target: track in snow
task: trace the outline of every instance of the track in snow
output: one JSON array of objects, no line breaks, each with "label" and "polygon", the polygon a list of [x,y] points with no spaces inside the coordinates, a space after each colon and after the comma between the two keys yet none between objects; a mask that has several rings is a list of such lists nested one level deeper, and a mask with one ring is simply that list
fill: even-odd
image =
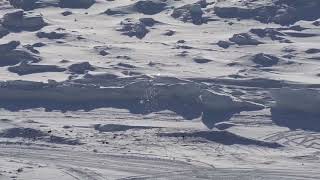
[{"label": "track in snow", "polygon": [[152,158],[148,158],[133,156],[104,154],[87,152],[71,151],[59,149],[41,148],[29,146],[0,145],[0,158],[7,158],[26,161],[34,163],[40,163],[45,164],[52,169],[53,169],[65,175],[58,178],[59,180],[80,179],[82,180],[87,179],[93,180],[108,179],[120,179],[124,180],[141,179],[210,179],[251,180],[270,179],[289,180],[318,179],[320,175],[310,172],[301,172],[297,171],[293,172],[275,171],[250,170],[246,169],[217,169],[197,166],[178,161],[174,161]]}]

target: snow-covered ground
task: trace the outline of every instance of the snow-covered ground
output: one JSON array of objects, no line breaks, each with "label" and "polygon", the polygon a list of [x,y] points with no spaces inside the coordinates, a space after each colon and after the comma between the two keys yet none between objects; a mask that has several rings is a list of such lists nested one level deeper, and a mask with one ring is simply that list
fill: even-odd
[{"label": "snow-covered ground", "polygon": [[215,0],[200,1],[192,0],[166,0],[162,1],[126,0],[85,0],[69,4],[62,0],[40,0],[35,5],[22,6],[25,12],[17,12],[20,0],[11,2],[15,8],[5,0],[0,1],[0,49],[0,179],[57,179],[61,180],[78,179],[239,179],[320,179],[320,122],[320,89],[320,14],[312,11],[320,6],[316,0],[304,1],[266,0],[251,1]]}]

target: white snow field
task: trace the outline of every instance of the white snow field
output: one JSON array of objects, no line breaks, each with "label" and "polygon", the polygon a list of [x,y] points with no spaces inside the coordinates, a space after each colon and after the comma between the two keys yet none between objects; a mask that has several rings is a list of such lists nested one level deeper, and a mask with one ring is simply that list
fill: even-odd
[{"label": "white snow field", "polygon": [[103,180],[166,179],[261,180],[315,180],[320,179],[320,10],[320,1],[315,0],[20,0],[0,0],[0,180]]}]

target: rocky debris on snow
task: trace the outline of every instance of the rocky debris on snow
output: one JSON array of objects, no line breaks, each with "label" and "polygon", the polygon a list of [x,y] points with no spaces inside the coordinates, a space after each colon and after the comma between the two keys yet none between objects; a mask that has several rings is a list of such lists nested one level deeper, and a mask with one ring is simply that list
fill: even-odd
[{"label": "rocky debris on snow", "polygon": [[41,61],[40,60],[40,58],[26,51],[18,49],[16,49],[20,44],[20,42],[18,41],[12,41],[10,42],[5,44],[1,44],[0,47],[0,67],[14,65],[18,64],[22,62],[33,62],[33,63]]},{"label": "rocky debris on snow", "polygon": [[21,10],[19,10],[17,11],[5,14],[3,18],[2,25],[6,28],[12,31],[36,31],[41,29],[48,24],[44,21],[42,16],[41,15],[37,15],[31,12],[25,12]]},{"label": "rocky debris on snow", "polygon": [[96,69],[88,62],[82,62],[84,63],[79,63],[73,64],[68,67],[68,70],[73,73],[79,74],[83,74],[88,71],[92,71]]},{"label": "rocky debris on snow", "polygon": [[216,4],[214,8],[215,13],[219,16],[225,18],[255,19],[264,23],[268,23],[273,22],[283,25],[289,25],[294,23],[300,20],[307,20],[311,21],[316,20],[320,17],[320,14],[318,10],[320,6],[319,0],[309,0],[305,1],[297,0],[257,0],[255,1],[221,1]]},{"label": "rocky debris on snow", "polygon": [[59,67],[54,65],[38,65],[23,63],[21,63],[21,64],[17,66],[9,67],[8,70],[13,73],[15,73],[21,76],[21,75],[25,75],[37,73],[52,72],[62,72],[67,70],[64,68]]},{"label": "rocky debris on snow", "polygon": [[264,43],[260,41],[251,36],[250,34],[246,33],[242,33],[238,34],[234,34],[233,37],[229,38],[229,41],[233,42],[239,45],[257,45],[262,44]]},{"label": "rocky debris on snow", "polygon": [[205,140],[214,142],[225,145],[232,145],[236,144],[245,145],[252,145],[265,147],[272,148],[279,148],[283,146],[279,144],[272,142],[261,141],[240,136],[227,131],[199,131],[197,132],[187,132],[167,133],[163,133],[157,134],[161,137],[183,138],[186,140],[190,139],[189,140],[197,142]]},{"label": "rocky debris on snow", "polygon": [[185,5],[181,7],[177,8],[176,7],[171,15],[174,18],[182,20],[184,22],[192,22],[193,24],[200,25],[206,22],[205,18],[203,16],[204,13],[201,8],[201,5],[197,3],[193,4],[191,4]]},{"label": "rocky debris on snow", "polygon": [[107,9],[104,13],[108,15],[121,15],[133,13],[137,12],[140,13],[147,15],[152,15],[157,14],[161,12],[166,9],[167,4],[163,1],[159,0],[141,0],[139,1],[127,6],[113,8],[111,9]]},{"label": "rocky debris on snow", "polygon": [[272,116],[273,121],[277,124],[281,126],[285,126],[294,129],[302,129],[313,130],[320,131],[320,125],[319,118],[320,114],[319,110],[320,104],[320,94],[319,90],[315,89],[299,88],[300,89],[284,88],[276,89],[271,92],[274,99],[276,103],[274,105],[271,110]]},{"label": "rocky debris on snow", "polygon": [[150,129],[155,127],[141,126],[132,126],[128,125],[112,124],[107,124],[103,125],[99,124],[95,124],[97,125],[94,125],[94,129],[100,132],[110,132],[127,131],[132,129],[135,130]]},{"label": "rocky debris on snow", "polygon": [[136,22],[135,20],[128,18],[127,18],[120,23],[121,27],[116,30],[122,32],[123,35],[128,35],[126,36],[132,37],[134,36],[140,39],[144,38],[149,31],[144,23],[140,22]]},{"label": "rocky debris on snow", "polygon": [[9,30],[4,27],[0,24],[0,39],[9,34],[10,33]]},{"label": "rocky debris on snow", "polygon": [[252,62],[253,62],[260,66],[265,67],[270,67],[275,65],[279,63],[280,59],[278,57],[271,55],[263,53],[260,53],[255,55],[250,58]]},{"label": "rocky debris on snow", "polygon": [[37,31],[36,36],[40,38],[56,39],[61,39],[65,37],[66,37],[67,34],[65,33],[61,33],[53,31],[51,32],[44,32],[40,31],[42,32],[38,32]]},{"label": "rocky debris on snow", "polygon": [[3,138],[24,138],[24,139],[44,141],[50,143],[62,144],[73,145],[78,145],[82,144],[78,140],[65,138],[63,137],[51,135],[49,133],[41,131],[41,130],[30,128],[16,127],[14,128],[6,129],[1,132],[0,133],[0,137]]}]

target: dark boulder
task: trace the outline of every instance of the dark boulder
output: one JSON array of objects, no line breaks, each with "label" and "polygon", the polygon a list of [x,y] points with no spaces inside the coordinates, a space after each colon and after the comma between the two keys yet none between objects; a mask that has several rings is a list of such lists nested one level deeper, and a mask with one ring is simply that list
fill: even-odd
[{"label": "dark boulder", "polygon": [[1,44],[0,47],[0,67],[7,66],[15,65],[20,63],[23,62],[39,62],[40,60],[40,58],[26,51],[18,49],[16,49],[20,44],[20,42],[18,41],[12,41],[10,42],[5,44]]},{"label": "dark boulder", "polygon": [[146,26],[151,27],[158,23],[160,23],[152,18],[141,18],[138,20]]},{"label": "dark boulder", "polygon": [[167,4],[161,1],[157,0],[140,0],[134,4],[134,9],[135,7],[136,11],[147,15],[153,15],[159,13],[164,10],[167,5]]},{"label": "dark boulder", "polygon": [[230,46],[234,44],[234,43],[227,41],[218,41],[217,44],[219,47],[226,49],[230,47]]},{"label": "dark boulder", "polygon": [[258,53],[260,54],[257,54],[252,57],[251,58],[252,61],[260,66],[266,67],[270,67],[275,65],[279,63],[280,59],[278,57],[271,55],[262,53]]},{"label": "dark boulder", "polygon": [[88,62],[82,62],[84,63],[79,63],[70,65],[68,68],[69,71],[73,73],[79,74],[83,74],[87,71],[92,71],[96,69]]},{"label": "dark boulder", "polygon": [[239,45],[256,45],[263,44],[263,43],[256,39],[251,36],[250,34],[246,33],[242,33],[238,34],[234,34],[233,37],[229,38],[230,41],[235,43]]},{"label": "dark boulder", "polygon": [[57,39],[61,39],[63,38],[68,34],[64,33],[60,33],[52,31],[53,32],[38,32],[37,31],[36,36],[40,38]]},{"label": "dark boulder", "polygon": [[6,28],[12,31],[35,31],[39,30],[48,24],[42,19],[44,18],[40,15],[36,15],[31,12],[25,12],[21,10],[10,13],[8,13],[4,15],[2,25]]}]

